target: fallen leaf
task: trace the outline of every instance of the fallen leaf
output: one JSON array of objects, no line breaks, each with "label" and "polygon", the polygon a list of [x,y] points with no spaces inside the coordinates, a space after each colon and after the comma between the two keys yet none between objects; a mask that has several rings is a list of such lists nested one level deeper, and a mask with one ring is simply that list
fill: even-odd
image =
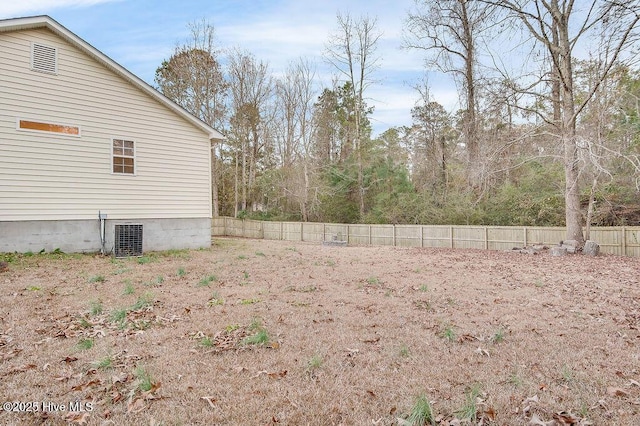
[{"label": "fallen leaf", "polygon": [[72,357],[68,356],[64,358],[63,361],[64,362],[68,364],[69,363],[77,361],[79,359],[76,357]]},{"label": "fallen leaf", "polygon": [[624,397],[629,396],[629,393],[624,390],[620,388],[612,387],[607,387],[607,392],[610,396],[615,397]]},{"label": "fallen leaf", "polygon": [[484,416],[486,416],[490,421],[494,421],[496,416],[496,414],[495,410],[491,407],[487,407],[484,411]]},{"label": "fallen leaf", "polygon": [[276,372],[268,373],[269,377],[274,378],[281,378],[286,376],[287,372],[287,370],[283,370],[279,372]]},{"label": "fallen leaf", "polygon": [[564,411],[562,412],[553,414],[553,419],[557,422],[559,426],[577,426],[581,419],[573,414]]},{"label": "fallen leaf", "polygon": [[373,391],[369,390],[365,391],[372,397],[376,398],[377,396]]},{"label": "fallen leaf", "polygon": [[64,419],[68,422],[72,424],[85,425],[88,421],[90,416],[90,412],[70,412],[64,416]]},{"label": "fallen leaf", "polygon": [[137,413],[143,410],[144,410],[145,406],[144,400],[141,398],[136,398],[134,399],[129,401],[127,411],[129,413]]},{"label": "fallen leaf", "polygon": [[368,339],[364,339],[363,342],[366,343],[378,343],[376,342],[380,341],[380,337],[375,337],[377,338]]},{"label": "fallen leaf", "polygon": [[465,342],[466,341],[471,341],[478,340],[476,337],[468,334],[463,334],[458,338],[458,342],[461,343]]},{"label": "fallen leaf", "polygon": [[71,389],[75,391],[82,391],[87,388],[96,385],[100,385],[101,383],[100,379],[96,379],[85,383],[73,386],[72,387]]}]

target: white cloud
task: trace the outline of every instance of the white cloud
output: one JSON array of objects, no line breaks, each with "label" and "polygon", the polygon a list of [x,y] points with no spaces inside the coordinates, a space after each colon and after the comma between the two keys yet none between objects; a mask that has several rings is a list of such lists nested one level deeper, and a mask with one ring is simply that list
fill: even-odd
[{"label": "white cloud", "polygon": [[24,16],[36,13],[39,14],[46,14],[55,9],[74,7],[88,7],[98,4],[112,2],[121,0],[20,0],[4,0],[0,5],[0,18],[7,18]]}]

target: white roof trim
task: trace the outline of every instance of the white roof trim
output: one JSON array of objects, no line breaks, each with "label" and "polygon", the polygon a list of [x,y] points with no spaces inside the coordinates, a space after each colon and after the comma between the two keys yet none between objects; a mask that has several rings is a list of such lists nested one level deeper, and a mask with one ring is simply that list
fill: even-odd
[{"label": "white roof trim", "polygon": [[163,95],[151,86],[85,41],[50,17],[48,16],[36,16],[30,17],[0,20],[0,33],[7,32],[33,29],[46,28],[50,30],[68,42],[77,47],[112,71],[129,81],[135,86],[179,115],[186,119],[206,133],[211,140],[222,140],[226,139],[224,135],[188,112],[178,105]]}]

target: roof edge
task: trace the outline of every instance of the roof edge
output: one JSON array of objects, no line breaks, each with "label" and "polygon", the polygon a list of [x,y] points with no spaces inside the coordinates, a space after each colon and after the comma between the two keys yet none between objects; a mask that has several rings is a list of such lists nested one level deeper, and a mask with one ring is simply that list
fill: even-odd
[{"label": "roof edge", "polygon": [[114,72],[132,83],[132,84],[176,113],[186,119],[206,133],[210,140],[224,140],[227,138],[220,132],[193,115],[158,91],[139,77],[134,74],[68,29],[54,19],[47,15],[13,18],[0,20],[0,33],[5,32],[44,28],[48,29],[80,49]]}]

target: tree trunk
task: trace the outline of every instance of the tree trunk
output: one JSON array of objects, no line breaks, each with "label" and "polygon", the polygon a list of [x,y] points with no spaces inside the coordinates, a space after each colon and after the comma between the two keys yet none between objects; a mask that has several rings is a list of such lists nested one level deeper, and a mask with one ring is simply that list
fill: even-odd
[{"label": "tree trunk", "polygon": [[578,248],[582,248],[584,244],[584,239],[582,227],[582,218],[580,200],[579,169],[578,148],[576,134],[576,113],[573,86],[573,76],[571,50],[571,44],[569,36],[569,25],[567,15],[561,15],[565,18],[557,22],[558,40],[558,55],[555,56],[561,80],[560,91],[562,102],[562,111],[561,138],[563,143],[564,153],[565,187],[565,216],[567,232],[566,239],[577,241]]}]

